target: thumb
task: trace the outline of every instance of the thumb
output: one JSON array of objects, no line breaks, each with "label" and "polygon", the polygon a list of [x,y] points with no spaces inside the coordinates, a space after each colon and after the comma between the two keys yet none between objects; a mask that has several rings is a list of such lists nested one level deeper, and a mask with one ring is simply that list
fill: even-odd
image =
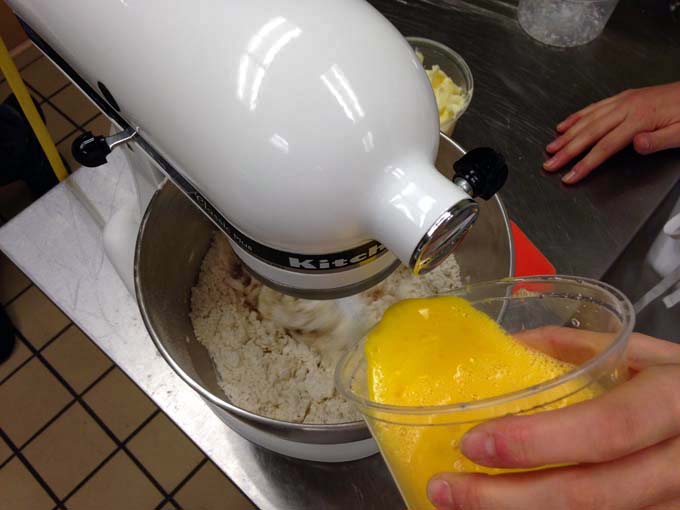
[{"label": "thumb", "polygon": [[680,147],[680,122],[651,132],[639,133],[634,137],[633,142],[635,150],[640,154],[650,154],[667,149]]}]

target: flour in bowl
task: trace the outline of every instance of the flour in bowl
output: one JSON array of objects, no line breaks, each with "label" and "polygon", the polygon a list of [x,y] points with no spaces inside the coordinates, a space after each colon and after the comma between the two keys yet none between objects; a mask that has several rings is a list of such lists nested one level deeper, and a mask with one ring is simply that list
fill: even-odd
[{"label": "flour in bowl", "polygon": [[459,269],[454,256],[450,256],[441,266],[425,276],[415,277],[403,265],[381,283],[358,295],[333,301],[304,300],[285,295],[264,286],[248,274],[222,234],[216,232],[211,246],[202,263],[198,281],[191,294],[191,319],[197,340],[207,349],[214,363],[220,387],[233,404],[260,415],[284,421],[314,424],[341,423],[360,420],[358,412],[335,391],[334,384],[334,368],[343,352],[375,323],[390,304],[402,299],[427,296],[448,291],[461,285]]}]

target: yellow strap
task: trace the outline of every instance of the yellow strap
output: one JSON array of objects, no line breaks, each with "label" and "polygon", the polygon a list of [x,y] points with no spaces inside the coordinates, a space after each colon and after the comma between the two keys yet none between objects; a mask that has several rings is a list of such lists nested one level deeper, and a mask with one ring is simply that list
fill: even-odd
[{"label": "yellow strap", "polygon": [[53,170],[59,181],[63,181],[68,176],[62,160],[56,147],[32,100],[30,95],[12,59],[2,38],[0,36],[0,69],[5,76],[9,84],[33,130]]}]

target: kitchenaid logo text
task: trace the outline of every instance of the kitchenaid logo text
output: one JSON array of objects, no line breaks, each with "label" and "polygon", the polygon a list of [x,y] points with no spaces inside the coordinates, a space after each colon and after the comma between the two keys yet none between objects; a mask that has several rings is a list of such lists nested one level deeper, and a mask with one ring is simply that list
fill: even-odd
[{"label": "kitchenaid logo text", "polygon": [[223,232],[238,246],[252,255],[266,263],[282,268],[299,272],[314,271],[339,271],[369,262],[387,252],[386,247],[376,241],[371,241],[353,249],[329,254],[315,255],[298,254],[274,249],[258,242],[245,235],[232,225],[198,192],[185,182],[187,195],[202,209],[219,229]]},{"label": "kitchenaid logo text", "polygon": [[289,266],[294,269],[316,270],[337,269],[348,266],[352,266],[371,259],[385,252],[386,248],[381,243],[375,243],[366,249],[357,253],[353,251],[349,253],[338,254],[339,256],[330,259],[328,255],[313,257],[301,258],[299,257],[289,257]]}]

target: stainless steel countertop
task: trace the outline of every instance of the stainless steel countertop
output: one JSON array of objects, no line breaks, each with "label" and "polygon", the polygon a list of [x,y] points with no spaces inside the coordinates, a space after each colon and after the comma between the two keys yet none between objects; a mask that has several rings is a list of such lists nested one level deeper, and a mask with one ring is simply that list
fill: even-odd
[{"label": "stainless steel countertop", "polygon": [[[543,146],[551,139],[553,126],[566,115],[588,103],[630,87],[680,80],[680,25],[642,15],[634,1],[622,0],[603,36],[586,47],[564,50],[545,47],[525,36],[515,21],[514,5],[495,0],[448,1],[445,8],[423,0],[371,0],[404,34],[434,38],[458,50],[469,63],[476,81],[473,102],[456,129],[455,139],[467,149],[487,144],[505,152],[512,174],[502,194],[510,215],[561,272],[601,278],[680,176],[680,151],[641,158],[626,150],[580,186],[564,187],[557,176],[542,174]],[[59,187],[0,230],[0,243],[10,257],[94,339],[214,461],[262,510],[379,510],[404,508],[380,456],[345,464],[317,464],[284,458],[254,446],[226,428],[160,358],[143,329],[134,302],[104,258],[97,227],[75,197],[83,191],[101,211],[109,212],[129,197],[131,184],[110,168],[77,173],[75,181]]]}]

